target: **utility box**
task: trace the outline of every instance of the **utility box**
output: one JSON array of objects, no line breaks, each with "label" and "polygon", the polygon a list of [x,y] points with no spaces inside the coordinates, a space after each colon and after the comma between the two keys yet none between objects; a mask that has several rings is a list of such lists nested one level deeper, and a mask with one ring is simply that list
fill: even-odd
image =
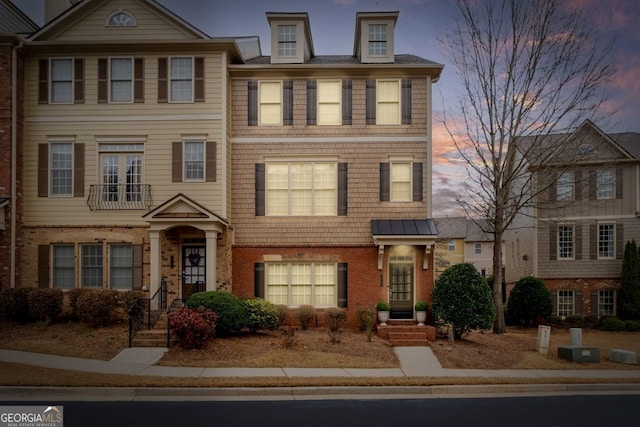
[{"label": "utility box", "polygon": [[567,346],[558,346],[558,357],[561,359],[573,362],[582,363],[599,363],[600,357],[599,349],[594,347],[574,346],[571,345]]},{"label": "utility box", "polygon": [[548,355],[549,347],[551,326],[538,325],[538,334],[537,339],[536,348],[539,353],[544,355]]}]

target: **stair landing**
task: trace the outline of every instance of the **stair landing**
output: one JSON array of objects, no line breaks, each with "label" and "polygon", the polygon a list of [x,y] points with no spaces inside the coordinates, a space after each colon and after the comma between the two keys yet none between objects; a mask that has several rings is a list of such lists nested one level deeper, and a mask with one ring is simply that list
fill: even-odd
[{"label": "stair landing", "polygon": [[396,347],[401,346],[430,346],[430,343],[435,341],[436,332],[435,327],[427,325],[423,326],[418,326],[416,322],[412,320],[410,321],[390,321],[386,326],[380,325],[377,326],[377,334],[380,338],[388,340],[392,346]]},{"label": "stair landing", "polygon": [[[145,329],[138,331],[132,340],[132,347],[167,347],[167,323],[168,321],[166,312],[163,312],[151,330]],[[172,335],[170,345],[175,344],[178,340]]]}]

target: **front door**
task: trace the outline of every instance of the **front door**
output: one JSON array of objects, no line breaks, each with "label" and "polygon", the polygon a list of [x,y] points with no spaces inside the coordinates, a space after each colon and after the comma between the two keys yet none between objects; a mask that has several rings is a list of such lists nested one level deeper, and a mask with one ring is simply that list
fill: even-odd
[{"label": "front door", "polygon": [[184,245],[182,249],[183,254],[182,259],[182,298],[186,299],[194,293],[204,291],[206,288],[205,284],[206,278],[206,246],[188,246]]},{"label": "front door", "polygon": [[389,300],[391,308],[390,313],[390,318],[395,319],[413,319],[413,271],[414,267],[413,263],[390,263],[390,293]]}]

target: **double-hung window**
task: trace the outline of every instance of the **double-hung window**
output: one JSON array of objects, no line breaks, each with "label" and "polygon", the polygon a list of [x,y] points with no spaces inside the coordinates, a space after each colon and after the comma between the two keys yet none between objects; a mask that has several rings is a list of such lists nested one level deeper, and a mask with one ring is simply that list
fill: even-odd
[{"label": "double-hung window", "polygon": [[413,192],[412,191],[412,163],[408,162],[392,162],[390,167],[391,169],[391,185],[390,200],[396,202],[405,202],[412,201]]},{"label": "double-hung window", "polygon": [[113,244],[109,246],[110,256],[109,261],[109,277],[110,289],[119,290],[131,290],[133,287],[133,246],[128,244]]},{"label": "double-hung window", "polygon": [[278,55],[281,57],[294,57],[297,55],[296,42],[296,25],[278,25]]},{"label": "double-hung window", "polygon": [[615,255],[614,251],[615,243],[615,224],[598,224],[598,259],[612,259]]},{"label": "double-hung window", "polygon": [[282,125],[282,81],[261,81],[259,84],[259,125]]},{"label": "double-hung window", "polygon": [[612,169],[601,169],[597,171],[597,199],[613,199],[615,195],[615,171]]},{"label": "double-hung window", "polygon": [[268,162],[266,167],[267,216],[337,216],[337,162]]},{"label": "double-hung window", "polygon": [[120,102],[125,103],[133,101],[133,58],[110,58],[110,102]]},{"label": "double-hung window", "polygon": [[74,98],[73,97],[73,60],[69,58],[63,59],[51,59],[50,63],[51,69],[51,84],[50,103],[72,103]]},{"label": "double-hung window", "polygon": [[184,141],[184,181],[204,181],[205,177],[204,175],[205,171],[205,145],[204,141]]},{"label": "double-hung window", "polygon": [[101,289],[103,286],[103,244],[84,244],[80,246],[81,248],[81,288],[92,288]]},{"label": "double-hung window", "polygon": [[368,52],[370,56],[387,56],[387,24],[369,24],[369,37]]},{"label": "double-hung window", "polygon": [[558,259],[574,259],[574,225],[560,225],[558,228]]},{"label": "double-hung window", "polygon": [[475,247],[474,250],[475,254],[482,254],[482,243],[475,243]]},{"label": "double-hung window", "polygon": [[142,179],[143,175],[142,168],[144,144],[137,144],[99,144],[102,172],[102,200],[108,202],[124,201],[131,202],[138,202],[142,200]]},{"label": "double-hung window", "polygon": [[574,200],[574,172],[564,172],[559,175],[556,185],[557,187],[557,194],[556,199],[559,201],[565,201]]},{"label": "double-hung window", "polygon": [[332,263],[271,263],[267,266],[266,282],[267,300],[275,304],[294,306],[304,305],[323,306],[336,306],[337,273],[336,264]]},{"label": "double-hung window", "polygon": [[396,125],[401,123],[401,80],[377,80],[377,102],[376,123],[380,125]]},{"label": "double-hung window", "polygon": [[615,307],[616,303],[615,298],[615,290],[599,290],[598,293],[598,316],[615,316]]},{"label": "double-hung window", "polygon": [[317,118],[317,125],[338,125],[342,124],[342,111],[341,102],[342,84],[341,80],[319,80],[317,83],[317,95],[318,99]]},{"label": "double-hung window", "polygon": [[75,265],[74,244],[54,244],[52,248],[53,276],[52,284],[54,288],[67,289],[74,289],[75,273]]},{"label": "double-hung window", "polygon": [[450,239],[448,243],[448,250],[451,251],[455,251],[455,241],[454,239]]},{"label": "double-hung window", "polygon": [[174,57],[170,59],[170,86],[170,102],[192,102],[194,99],[194,87],[193,83],[194,79],[193,58],[191,57]]},{"label": "double-hung window", "polygon": [[60,142],[62,143],[50,143],[50,194],[53,196],[73,196],[73,143]]},{"label": "double-hung window", "polygon": [[559,290],[557,296],[557,316],[563,317],[570,316],[574,314],[574,291],[570,290]]}]

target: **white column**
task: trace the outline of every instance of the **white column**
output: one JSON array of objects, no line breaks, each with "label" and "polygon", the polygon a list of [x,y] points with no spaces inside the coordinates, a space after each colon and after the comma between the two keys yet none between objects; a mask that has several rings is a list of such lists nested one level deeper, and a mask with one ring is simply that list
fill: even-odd
[{"label": "white column", "polygon": [[206,291],[214,291],[217,287],[216,282],[217,250],[217,239],[218,231],[211,231],[207,230],[205,233],[206,237]]},{"label": "white column", "polygon": [[160,235],[160,231],[156,230],[152,230],[149,232],[150,238],[150,284],[149,289],[151,297],[156,292],[159,287],[161,276],[161,254]]}]

